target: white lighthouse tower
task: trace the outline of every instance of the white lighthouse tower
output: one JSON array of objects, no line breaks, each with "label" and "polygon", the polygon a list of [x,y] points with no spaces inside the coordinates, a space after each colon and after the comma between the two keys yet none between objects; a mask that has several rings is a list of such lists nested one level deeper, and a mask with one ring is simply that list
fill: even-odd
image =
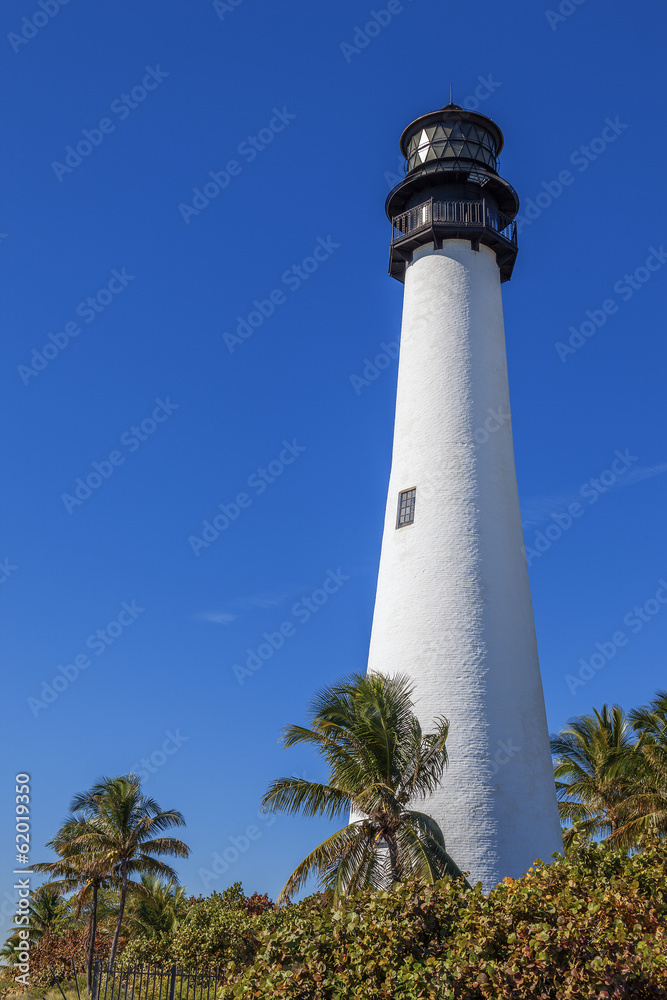
[{"label": "white lighthouse tower", "polygon": [[407,674],[414,682],[416,711],[425,730],[442,714],[450,720],[449,765],[441,785],[422,808],[439,822],[451,857],[488,891],[505,876],[520,877],[538,856],[546,860],[562,846],[521,523],[512,440],[501,290],[501,283],[510,278],[517,253],[515,218],[519,205],[515,191],[497,172],[497,158],[504,142],[500,129],[488,117],[450,104],[411,123],[401,136],[401,150],[407,161],[406,178],[389,193],[385,209],[393,226],[389,273],[405,284],[393,452],[368,669],[387,674]]}]

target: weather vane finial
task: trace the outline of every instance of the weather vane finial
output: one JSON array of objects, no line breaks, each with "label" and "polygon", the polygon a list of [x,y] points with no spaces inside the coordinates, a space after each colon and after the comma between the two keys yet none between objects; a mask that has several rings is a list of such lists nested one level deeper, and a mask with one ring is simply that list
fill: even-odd
[{"label": "weather vane finial", "polygon": [[453,85],[450,81],[450,102],[448,103],[452,104],[453,102]]}]

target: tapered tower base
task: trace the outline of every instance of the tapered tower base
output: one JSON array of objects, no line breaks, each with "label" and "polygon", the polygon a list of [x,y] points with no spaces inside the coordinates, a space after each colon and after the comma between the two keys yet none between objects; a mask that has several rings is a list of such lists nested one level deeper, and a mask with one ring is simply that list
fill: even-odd
[{"label": "tapered tower base", "polygon": [[[444,239],[439,250],[433,244],[417,247],[405,267],[405,290],[393,455],[368,667],[373,671],[408,674],[414,682],[417,713],[426,731],[439,714],[450,719],[449,766],[440,788],[421,808],[433,816],[443,829],[449,854],[488,892],[505,876],[520,877],[539,855],[545,860],[562,846],[520,516],[512,440],[501,293],[501,271],[496,251],[482,243],[477,250],[465,239]],[[415,489],[414,521],[396,527],[400,493]]]}]

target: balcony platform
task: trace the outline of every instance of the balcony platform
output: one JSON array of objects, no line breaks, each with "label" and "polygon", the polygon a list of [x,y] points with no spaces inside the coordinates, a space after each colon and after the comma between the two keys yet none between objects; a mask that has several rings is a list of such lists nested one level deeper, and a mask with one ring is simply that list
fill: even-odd
[{"label": "balcony platform", "polygon": [[487,246],[495,252],[502,282],[507,281],[511,276],[518,251],[516,222],[498,211],[484,200],[452,201],[438,201],[431,199],[394,217],[392,221],[392,236],[390,256],[389,274],[404,283],[406,265],[412,260],[412,255],[417,248],[431,243],[438,250],[445,239],[460,239],[469,241],[474,249],[478,249],[480,244]]}]

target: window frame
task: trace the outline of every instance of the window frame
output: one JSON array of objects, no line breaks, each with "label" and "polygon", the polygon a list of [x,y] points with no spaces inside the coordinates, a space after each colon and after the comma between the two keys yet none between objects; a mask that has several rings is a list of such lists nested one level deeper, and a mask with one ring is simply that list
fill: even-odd
[{"label": "window frame", "polygon": [[[404,490],[400,490],[398,496],[398,500],[395,529],[400,529],[408,526],[414,524],[416,508],[416,495],[417,487],[415,486]],[[411,502],[404,509],[406,510],[411,508],[411,520],[405,520],[401,522],[402,502],[405,495],[412,493]]]}]

